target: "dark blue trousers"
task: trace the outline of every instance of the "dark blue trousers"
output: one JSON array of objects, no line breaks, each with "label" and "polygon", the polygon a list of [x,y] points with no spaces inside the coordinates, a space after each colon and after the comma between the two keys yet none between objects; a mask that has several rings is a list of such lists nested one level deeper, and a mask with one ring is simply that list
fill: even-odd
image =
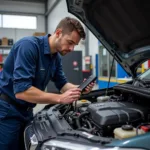
[{"label": "dark blue trousers", "polygon": [[23,137],[24,127],[30,122],[33,117],[33,115],[32,111],[27,111],[19,110],[10,104],[2,100],[0,100],[0,150],[9,150],[13,149],[14,150],[24,150]]}]

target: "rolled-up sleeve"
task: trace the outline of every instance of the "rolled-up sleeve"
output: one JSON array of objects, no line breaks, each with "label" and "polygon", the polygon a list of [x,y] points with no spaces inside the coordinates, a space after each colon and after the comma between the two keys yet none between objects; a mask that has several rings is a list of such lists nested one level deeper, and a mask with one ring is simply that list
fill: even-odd
[{"label": "rolled-up sleeve", "polygon": [[36,51],[36,46],[30,41],[26,40],[24,41],[23,41],[17,45],[16,46],[16,50],[17,48],[14,58],[15,56],[14,62],[15,60],[14,64],[13,81],[13,86],[14,92],[15,94],[21,92],[25,91],[26,90],[32,86],[33,78],[35,77],[36,65],[36,58],[37,56]]},{"label": "rolled-up sleeve", "polygon": [[53,80],[55,84],[55,86],[59,89],[57,90],[61,90],[62,87],[68,82],[66,77],[64,73],[62,67],[62,63],[60,55],[57,59],[56,70]]}]

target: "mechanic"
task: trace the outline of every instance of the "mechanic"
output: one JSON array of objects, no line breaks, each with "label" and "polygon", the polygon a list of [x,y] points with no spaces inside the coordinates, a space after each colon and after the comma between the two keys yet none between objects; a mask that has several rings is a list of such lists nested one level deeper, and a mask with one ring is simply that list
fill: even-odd
[{"label": "mechanic", "polygon": [[[81,90],[76,87],[78,86],[68,82],[66,78],[62,69],[61,57],[72,51],[81,39],[85,39],[85,33],[83,28],[80,22],[73,18],[67,17],[62,19],[56,28],[55,32],[51,35],[49,34],[45,36],[33,37],[35,36],[27,37],[21,39],[14,44],[4,64],[3,69],[0,73],[0,150],[8,150],[12,149],[17,150],[23,150],[23,131],[25,126],[30,122],[33,117],[33,108],[37,104],[68,104],[78,100],[81,94]],[[61,92],[60,94],[48,93],[44,91],[47,85],[50,80],[54,82],[56,86]],[[94,85],[92,82],[86,89],[86,93],[90,92]]]}]

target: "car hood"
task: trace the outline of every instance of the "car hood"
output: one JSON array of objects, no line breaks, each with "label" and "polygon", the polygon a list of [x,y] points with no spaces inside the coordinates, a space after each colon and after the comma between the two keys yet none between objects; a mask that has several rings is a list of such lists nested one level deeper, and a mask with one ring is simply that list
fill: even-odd
[{"label": "car hood", "polygon": [[133,77],[136,77],[136,71],[138,66],[150,58],[150,4],[150,0],[144,0],[144,2],[140,0],[67,0],[68,11],[73,14],[83,22],[98,39],[106,48],[119,64],[125,69],[127,73]]}]

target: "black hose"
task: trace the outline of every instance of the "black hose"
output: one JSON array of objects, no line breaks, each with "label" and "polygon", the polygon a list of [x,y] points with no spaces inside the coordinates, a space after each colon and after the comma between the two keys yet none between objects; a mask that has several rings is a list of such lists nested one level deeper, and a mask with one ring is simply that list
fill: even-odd
[{"label": "black hose", "polygon": [[68,106],[64,112],[64,113],[58,116],[60,120],[61,119],[62,119],[66,113],[71,107],[71,105],[69,103]]},{"label": "black hose", "polygon": [[91,130],[92,126],[90,122],[91,121],[86,120],[88,125]]},{"label": "black hose", "polygon": [[84,131],[90,133],[92,132],[94,128],[88,129],[83,127],[78,129],[80,131]]},{"label": "black hose", "polygon": [[80,122],[82,117],[89,114],[89,112],[84,112],[80,114],[76,119],[76,124],[78,128],[81,128],[81,123]]}]

